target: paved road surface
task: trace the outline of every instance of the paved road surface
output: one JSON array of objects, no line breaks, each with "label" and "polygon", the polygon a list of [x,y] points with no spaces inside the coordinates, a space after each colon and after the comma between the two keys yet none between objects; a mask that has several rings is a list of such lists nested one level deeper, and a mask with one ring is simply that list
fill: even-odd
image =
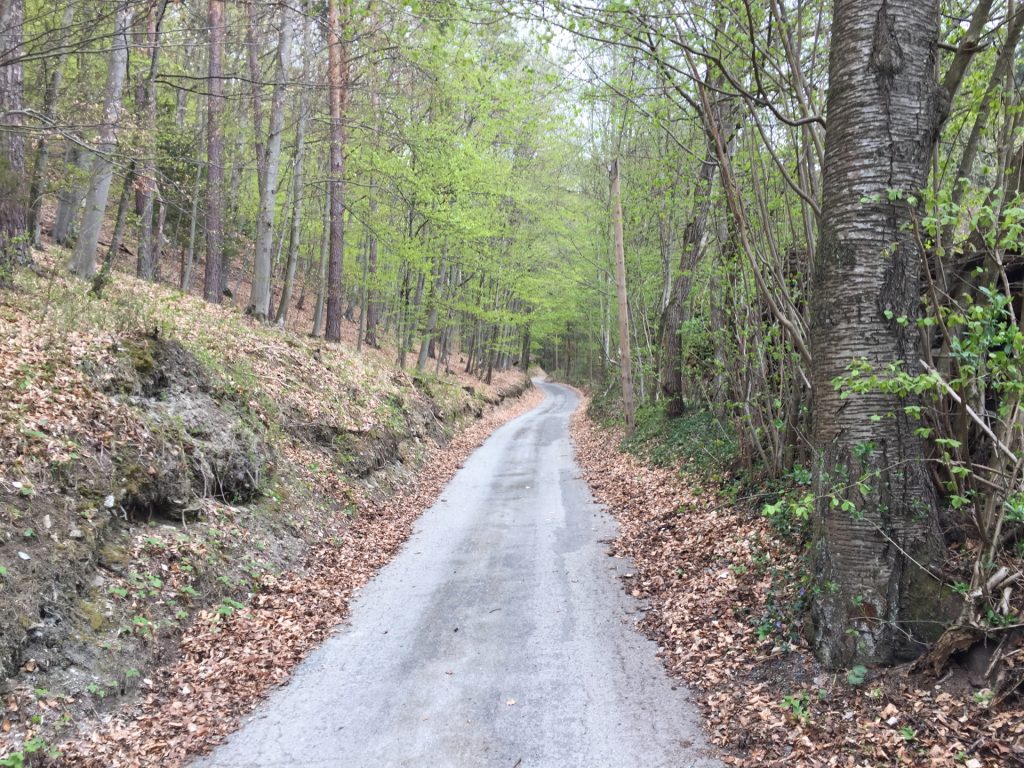
[{"label": "paved road surface", "polygon": [[634,629],[640,606],[625,594],[618,579],[629,563],[608,557],[604,542],[615,535],[614,522],[592,500],[574,462],[567,426],[578,397],[563,386],[539,383],[547,397],[539,407],[500,428],[468,460],[433,507],[420,518],[415,533],[395,560],[380,572],[353,603],[349,620],[298,668],[290,683],[272,695],[221,748],[195,768],[276,767],[386,768],[393,766],[481,768],[713,768],[686,692],[664,674],[654,646]]}]

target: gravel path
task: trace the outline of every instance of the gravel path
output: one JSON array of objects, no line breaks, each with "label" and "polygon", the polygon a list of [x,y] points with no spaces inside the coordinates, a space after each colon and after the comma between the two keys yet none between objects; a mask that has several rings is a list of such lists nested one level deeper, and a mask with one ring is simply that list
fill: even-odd
[{"label": "gravel path", "polygon": [[369,583],[353,604],[349,620],[298,668],[289,684],[276,692],[210,757],[193,764],[197,768],[324,766],[335,768],[436,767],[579,768],[712,768],[721,765],[707,755],[696,712],[684,689],[665,675],[654,645],[634,629],[641,607],[624,593],[618,577],[629,569],[626,561],[608,558],[603,542],[615,536],[615,523],[593,501],[573,459],[567,422],[578,401],[571,389],[539,382],[547,397],[539,407],[501,427],[471,456],[432,508],[423,514],[403,551]]}]

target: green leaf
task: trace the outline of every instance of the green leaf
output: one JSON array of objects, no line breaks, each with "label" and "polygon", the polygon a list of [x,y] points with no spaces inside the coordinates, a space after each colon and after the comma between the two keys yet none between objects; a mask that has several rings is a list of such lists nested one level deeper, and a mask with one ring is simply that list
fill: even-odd
[{"label": "green leaf", "polygon": [[868,671],[866,667],[862,665],[856,665],[848,671],[846,679],[848,683],[854,686],[859,686],[864,683],[868,673]]}]

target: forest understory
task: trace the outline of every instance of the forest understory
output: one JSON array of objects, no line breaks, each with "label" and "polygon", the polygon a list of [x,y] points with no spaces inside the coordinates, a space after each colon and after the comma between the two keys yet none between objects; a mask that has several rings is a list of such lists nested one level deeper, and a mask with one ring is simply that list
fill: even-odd
[{"label": "forest understory", "polygon": [[53,244],[2,298],[0,445],[4,467],[0,554],[2,666],[7,683],[0,729],[0,757],[74,765],[172,765],[220,737],[344,617],[349,599],[403,542],[413,521],[466,456],[495,426],[536,402],[528,379],[516,369],[497,374],[490,386],[463,374],[414,375],[396,368],[391,348],[359,354],[289,331],[262,327],[233,309],[220,309],[174,290],[120,275],[103,300],[88,295],[87,286],[51,268],[65,253]]}]

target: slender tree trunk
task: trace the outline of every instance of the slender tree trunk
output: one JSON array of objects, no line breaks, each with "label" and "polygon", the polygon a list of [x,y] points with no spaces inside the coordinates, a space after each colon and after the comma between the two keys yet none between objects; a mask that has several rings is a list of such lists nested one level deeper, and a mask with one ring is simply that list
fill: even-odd
[{"label": "slender tree trunk", "polygon": [[368,290],[367,280],[369,255],[369,239],[368,234],[364,241],[366,245],[366,250],[363,256],[363,266],[360,287],[361,295],[356,350],[361,351],[364,340],[364,336],[366,329]]},{"label": "slender tree trunk", "polygon": [[[417,362],[417,370],[423,371],[427,365],[431,342],[434,338],[438,318],[437,297],[439,277],[433,276],[430,281],[427,298],[427,314],[422,334],[420,347]],[[438,266],[438,274],[443,274],[444,267]]]},{"label": "slender tree trunk", "polygon": [[[275,321],[279,327],[285,327],[299,256],[303,205],[305,196],[304,177],[305,137],[309,106],[308,90],[303,86],[299,101],[299,111],[296,128],[293,180],[293,190],[294,206],[289,237],[289,247],[285,277]],[[302,51],[309,51],[311,42],[311,11],[308,1],[303,5],[302,39]],[[309,73],[308,56],[303,58],[303,81],[308,80]]]},{"label": "slender tree trunk", "polygon": [[222,302],[223,220],[223,184],[224,170],[221,114],[223,107],[223,90],[222,67],[225,33],[224,0],[209,0],[208,17],[210,44],[208,67],[207,126],[206,240],[206,249],[204,283],[204,297],[206,301],[218,304]]},{"label": "slender tree trunk", "polygon": [[[1014,55],[1024,27],[1024,2],[1018,6],[1008,23],[1007,36],[1001,48],[980,105],[958,167],[952,193],[953,204],[960,204],[966,187],[958,182],[970,176],[994,104],[1005,91],[1003,87],[1007,71],[1013,67]],[[952,237],[950,232],[945,240]]]},{"label": "slender tree trunk", "polygon": [[614,243],[614,251],[620,344],[620,369],[622,388],[622,397],[627,433],[632,433],[635,428],[635,410],[632,375],[632,368],[624,251],[623,225],[618,160],[612,162],[610,190]]},{"label": "slender tree trunk", "polygon": [[158,196],[156,200],[155,217],[155,223],[153,235],[153,244],[152,248],[153,254],[152,281],[160,281],[160,266],[163,250],[165,228],[167,212],[167,206],[162,196]]},{"label": "slender tree trunk", "polygon": [[324,211],[324,219],[321,240],[319,267],[319,279],[316,306],[314,310],[313,325],[311,333],[312,337],[321,337],[327,293],[327,285],[329,269],[331,210],[329,200],[325,200]]},{"label": "slender tree trunk", "polygon": [[[41,215],[43,196],[46,189],[46,177],[49,163],[50,145],[49,134],[44,132],[38,139],[29,195],[28,228],[32,245],[39,247],[41,243]],[[65,7],[61,23],[61,46],[53,64],[53,69],[44,95],[43,114],[49,121],[54,119],[67,55],[67,45],[76,5],[69,1]]]},{"label": "slender tree trunk", "polygon": [[264,180],[266,157],[263,141],[262,86],[263,76],[259,64],[259,50],[257,34],[260,25],[257,16],[258,0],[245,0],[245,8],[247,23],[245,30],[246,58],[250,83],[249,88],[253,129],[253,147],[256,161],[257,179],[257,188],[261,191],[264,187]]},{"label": "slender tree trunk", "polygon": [[[24,186],[25,156],[25,139],[21,131],[16,128],[5,127],[0,133],[0,288],[9,286],[13,279],[14,267],[29,260],[25,191]],[[22,109],[23,91],[22,67],[19,58],[22,53],[24,13],[23,0],[7,0],[0,5],[0,52],[14,60],[9,62],[0,61],[0,112],[16,112]],[[21,115],[5,115],[5,122],[20,126]]]},{"label": "slender tree trunk", "polygon": [[710,211],[712,186],[717,166],[713,149],[709,147],[706,157],[698,173],[694,196],[694,205],[692,217],[684,232],[680,249],[679,273],[672,282],[669,300],[663,312],[661,327],[661,358],[660,385],[662,393],[666,399],[666,413],[673,417],[681,415],[684,409],[681,344],[680,332],[684,321],[685,309],[693,279],[693,273],[700,259],[708,216]]},{"label": "slender tree trunk", "polygon": [[76,243],[72,267],[75,273],[83,279],[91,279],[96,269],[96,251],[112,179],[113,165],[113,155],[117,147],[116,127],[118,122],[128,62],[128,30],[131,24],[132,6],[130,2],[120,2],[115,17],[115,28],[110,55],[104,101],[104,116],[100,131],[100,141],[92,160],[91,180],[86,197],[82,227]]},{"label": "slender tree trunk", "polygon": [[284,127],[284,103],[292,46],[291,34],[292,24],[292,14],[287,5],[283,3],[279,42],[277,48],[274,91],[272,96],[269,128],[259,198],[254,277],[247,311],[260,321],[267,321],[270,315],[274,222],[281,151]]},{"label": "slender tree trunk", "polygon": [[832,25],[821,229],[811,304],[814,405],[814,487],[816,500],[813,552],[817,589],[812,608],[816,648],[824,663],[834,667],[863,662],[889,663],[918,654],[941,626],[941,584],[928,568],[939,561],[942,551],[934,493],[921,439],[905,409],[917,401],[877,391],[845,396],[832,383],[861,360],[885,377],[893,365],[911,373],[917,372],[920,257],[910,232],[911,210],[905,199],[924,187],[932,150],[948,109],[948,97],[936,81],[939,23],[938,0],[836,0]]},{"label": "slender tree trunk", "polygon": [[103,291],[109,280],[109,276],[115,260],[122,245],[124,231],[135,185],[136,165],[133,160],[125,177],[118,206],[116,220],[109,247],[103,261],[101,268],[93,278],[91,293],[97,297],[101,297]]},{"label": "slender tree trunk", "polygon": [[[380,313],[379,297],[376,287],[378,256],[378,240],[376,232],[376,218],[378,207],[378,188],[376,174],[371,176],[369,192],[369,216],[370,226],[366,270],[365,344],[375,348],[379,347],[377,335]],[[374,79],[371,85],[371,107],[375,123],[379,122],[378,118],[380,106],[379,93]]]},{"label": "slender tree trunk", "polygon": [[[236,150],[234,154],[230,177],[227,187],[224,192],[227,206],[226,223],[233,224],[238,222],[240,203],[242,198],[241,191],[244,175],[244,160],[246,145],[244,134],[240,130],[236,135]],[[241,282],[243,277],[244,269],[240,268],[234,271],[232,276],[232,264],[233,256],[237,255],[237,248],[222,248],[221,289],[225,298],[229,298],[232,304],[236,304],[236,297],[240,296]],[[233,275],[235,282],[235,288],[233,292],[230,288],[230,282]],[[260,163],[256,166],[259,172]]]},{"label": "slender tree trunk", "polygon": [[530,358],[531,352],[531,328],[529,322],[523,327],[522,338],[522,343],[519,364],[520,370],[524,373],[528,373],[531,362]]},{"label": "slender tree trunk", "polygon": [[138,277],[152,282],[156,279],[157,263],[155,252],[157,248],[154,235],[154,199],[158,193],[156,157],[157,106],[156,87],[161,43],[160,30],[168,0],[161,0],[150,10],[146,34],[150,57],[149,73],[141,89],[142,97],[139,109],[143,132],[144,156],[138,182],[138,197],[141,221],[136,271]]},{"label": "slender tree trunk", "polygon": [[190,218],[189,240],[186,254],[183,261],[179,284],[180,289],[187,294],[191,291],[195,261],[198,220],[198,209],[201,192],[201,165],[197,161],[193,191]]},{"label": "slender tree trunk", "polygon": [[339,342],[341,338],[344,241],[344,153],[346,134],[343,120],[347,98],[346,51],[343,38],[344,34],[338,6],[344,0],[328,0],[328,44],[329,64],[328,68],[330,127],[330,174],[329,183],[330,219],[330,249],[328,269],[325,337],[328,341]]},{"label": "slender tree trunk", "polygon": [[74,222],[85,194],[86,190],[82,180],[87,171],[88,164],[80,146],[75,142],[69,141],[63,160],[64,168],[71,178],[62,189],[58,196],[58,204],[53,229],[51,235],[55,242],[61,245],[67,245],[70,240]]}]

